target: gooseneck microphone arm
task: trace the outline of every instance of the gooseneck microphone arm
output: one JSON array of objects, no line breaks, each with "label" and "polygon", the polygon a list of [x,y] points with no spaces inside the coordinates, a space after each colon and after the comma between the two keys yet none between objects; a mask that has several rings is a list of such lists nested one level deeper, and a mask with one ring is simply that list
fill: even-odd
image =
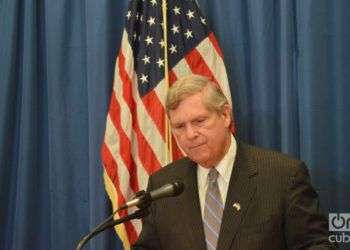
[{"label": "gooseneck microphone arm", "polygon": [[[184,189],[184,186],[182,182],[177,182],[167,184],[159,188],[149,192],[142,191],[138,192],[134,198],[121,206],[109,217],[95,228],[88,234],[81,239],[78,244],[76,250],[81,250],[84,245],[92,238],[101,232],[109,228],[129,220],[142,218],[148,215],[148,208],[152,201],[167,197],[176,196],[182,193]],[[120,218],[116,220],[113,219],[114,215],[121,210],[129,208],[135,206],[136,206],[140,209],[133,213],[124,217]]]},{"label": "gooseneck microphone arm", "polygon": [[76,250],[81,250],[84,245],[92,238],[103,231],[114,226],[133,219],[139,219],[144,217],[148,215],[149,212],[147,208],[142,208],[144,209],[140,209],[131,214],[116,220],[111,220],[104,224],[102,224],[97,227],[90,233],[83,237],[78,244]]}]

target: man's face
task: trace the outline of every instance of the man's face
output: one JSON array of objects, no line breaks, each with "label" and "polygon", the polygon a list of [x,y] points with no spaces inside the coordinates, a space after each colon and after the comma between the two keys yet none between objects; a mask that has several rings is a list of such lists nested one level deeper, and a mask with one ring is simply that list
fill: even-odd
[{"label": "man's face", "polygon": [[182,101],[176,109],[168,111],[173,133],[179,145],[187,155],[191,159],[202,166],[208,168],[214,167],[224,156],[228,149],[230,144],[230,125],[231,121],[230,114],[230,108],[227,104],[221,114],[208,110],[202,102],[202,92],[188,97]]}]

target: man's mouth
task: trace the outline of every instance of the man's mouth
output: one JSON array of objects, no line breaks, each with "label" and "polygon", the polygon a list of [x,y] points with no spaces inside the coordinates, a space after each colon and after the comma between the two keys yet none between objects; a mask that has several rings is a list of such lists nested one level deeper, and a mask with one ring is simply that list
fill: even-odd
[{"label": "man's mouth", "polygon": [[201,144],[200,144],[188,147],[192,150],[193,149],[195,149],[205,144],[203,143]]}]

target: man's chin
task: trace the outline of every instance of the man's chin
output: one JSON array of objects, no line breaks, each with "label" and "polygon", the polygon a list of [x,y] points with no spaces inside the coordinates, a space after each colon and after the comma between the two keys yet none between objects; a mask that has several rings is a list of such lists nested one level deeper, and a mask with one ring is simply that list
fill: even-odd
[{"label": "man's chin", "polygon": [[211,168],[211,164],[209,163],[208,159],[199,158],[197,154],[197,158],[195,154],[193,157],[192,157],[188,155],[188,156],[191,160],[195,162],[201,166],[205,168]]}]

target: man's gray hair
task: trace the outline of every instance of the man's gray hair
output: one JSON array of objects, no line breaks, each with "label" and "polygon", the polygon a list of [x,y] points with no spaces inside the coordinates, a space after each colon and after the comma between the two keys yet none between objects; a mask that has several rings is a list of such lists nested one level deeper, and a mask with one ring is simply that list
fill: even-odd
[{"label": "man's gray hair", "polygon": [[166,103],[166,110],[168,114],[170,110],[176,109],[183,100],[190,96],[194,95],[198,93],[203,92],[203,102],[207,109],[213,111],[220,113],[223,111],[223,107],[228,103],[227,99],[220,88],[217,84],[211,81],[206,77],[199,75],[188,75],[176,81],[169,89],[167,94]]}]

